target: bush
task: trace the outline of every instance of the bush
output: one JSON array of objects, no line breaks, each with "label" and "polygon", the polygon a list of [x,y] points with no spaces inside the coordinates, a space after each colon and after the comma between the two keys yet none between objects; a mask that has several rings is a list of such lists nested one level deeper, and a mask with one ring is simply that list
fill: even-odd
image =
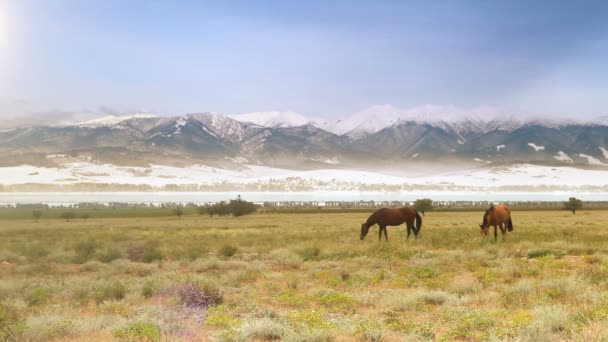
[{"label": "bush", "polygon": [[232,245],[224,245],[218,252],[218,254],[224,257],[228,258],[233,256],[237,254],[239,251],[237,247]]},{"label": "bush", "polygon": [[48,293],[46,289],[44,287],[40,286],[36,286],[26,290],[24,294],[24,299],[27,303],[27,304],[31,306],[35,305],[39,305],[45,302],[48,298]]},{"label": "bush", "polygon": [[291,267],[298,267],[303,260],[303,258],[299,255],[290,251],[290,250],[284,248],[273,250],[270,254],[271,258],[281,265]]},{"label": "bush", "polygon": [[84,263],[90,259],[95,253],[97,247],[97,243],[91,239],[86,241],[82,241],[76,244],[74,248],[75,255],[74,262],[80,264]]},{"label": "bush", "polygon": [[161,331],[159,327],[155,324],[147,322],[137,321],[125,326],[121,328],[114,330],[114,336],[119,339],[123,340],[132,341],[159,341],[161,338]]},{"label": "bush", "polygon": [[471,276],[463,275],[465,276],[459,276],[453,279],[449,289],[459,295],[462,295],[477,292],[481,290],[482,286],[481,284],[475,277]]},{"label": "bush", "polygon": [[206,283],[203,287],[193,283],[187,283],[180,287],[178,291],[179,296],[183,304],[188,307],[201,308],[206,308],[210,306],[222,304],[223,300],[223,296],[218,288]]},{"label": "bush", "polygon": [[302,257],[304,261],[309,261],[314,260],[318,258],[320,254],[320,248],[318,247],[308,247],[298,250],[298,254]]},{"label": "bush", "polygon": [[417,210],[418,211],[424,215],[426,211],[431,211],[433,208],[433,201],[430,199],[426,198],[424,199],[417,199],[414,204]]},{"label": "bush", "polygon": [[97,305],[107,300],[113,299],[114,300],[120,300],[124,298],[126,294],[126,287],[122,283],[115,281],[104,280],[99,282],[94,285],[92,293]]},{"label": "bush", "polygon": [[200,273],[208,270],[217,269],[219,268],[220,260],[213,256],[208,258],[202,259],[204,258],[198,258],[191,263],[191,269],[195,272]]},{"label": "bush", "polygon": [[282,340],[286,334],[286,327],[278,322],[269,318],[266,317],[246,322],[241,329],[244,338],[251,341],[259,340],[262,341],[271,341]]},{"label": "bush", "polygon": [[20,313],[15,306],[6,303],[0,302],[0,341],[7,341],[11,339],[14,335],[15,331],[18,327],[22,319]]},{"label": "bush", "polygon": [[147,280],[142,287],[141,293],[144,298],[149,298],[153,296],[156,293],[157,289],[156,284],[151,280]]},{"label": "bush", "polygon": [[421,292],[419,295],[419,299],[424,303],[430,305],[440,305],[444,304],[447,300],[448,298],[448,294],[442,291],[424,291],[426,292]]},{"label": "bush", "polygon": [[528,252],[528,258],[532,259],[533,258],[538,258],[547,256],[552,254],[553,253],[549,250],[545,249],[535,249],[537,250],[532,250]]},{"label": "bush", "polygon": [[109,263],[115,260],[122,258],[122,253],[118,248],[112,247],[108,247],[98,254],[98,260],[105,263]]},{"label": "bush", "polygon": [[129,249],[128,255],[130,260],[136,262],[144,262],[149,263],[155,261],[159,261],[164,259],[164,255],[160,247],[160,244],[156,241],[148,241],[144,243],[132,246]]},{"label": "bush", "polygon": [[59,216],[67,222],[69,222],[76,217],[76,214],[73,212],[64,212]]}]

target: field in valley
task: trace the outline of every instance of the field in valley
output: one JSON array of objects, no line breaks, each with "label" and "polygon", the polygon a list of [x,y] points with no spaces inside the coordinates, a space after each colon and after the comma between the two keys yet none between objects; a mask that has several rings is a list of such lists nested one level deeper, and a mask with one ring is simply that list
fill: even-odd
[{"label": "field in valley", "polygon": [[189,211],[181,220],[173,216],[75,218],[69,222],[47,214],[36,224],[30,213],[22,210],[20,214],[2,213],[0,221],[0,340],[35,341],[58,340],[82,341],[101,340],[211,340],[234,341],[265,340],[305,341],[509,340],[538,341],[564,340],[585,341],[608,340],[608,210],[582,211],[574,215],[564,211],[513,211],[514,230],[503,243],[480,238],[481,212],[427,212],[419,241],[405,240],[405,227],[389,228],[389,242],[378,243],[376,226],[362,243],[359,238],[360,223],[366,219],[368,213],[255,214],[239,218],[199,216]]}]

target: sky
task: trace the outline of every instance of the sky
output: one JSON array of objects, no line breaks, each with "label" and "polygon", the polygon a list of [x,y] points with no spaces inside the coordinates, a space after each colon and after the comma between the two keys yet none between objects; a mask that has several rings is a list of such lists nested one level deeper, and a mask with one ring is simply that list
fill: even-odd
[{"label": "sky", "polygon": [[30,0],[0,0],[0,118],[4,125],[42,123],[117,113],[150,112],[162,115],[176,115],[193,112],[212,111],[230,114],[264,111],[294,111],[309,116],[329,118],[344,117],[371,106],[387,104],[402,108],[430,105],[445,105],[467,108],[488,107],[511,111],[586,118],[608,115],[608,2],[604,1],[315,1],[246,1]]}]

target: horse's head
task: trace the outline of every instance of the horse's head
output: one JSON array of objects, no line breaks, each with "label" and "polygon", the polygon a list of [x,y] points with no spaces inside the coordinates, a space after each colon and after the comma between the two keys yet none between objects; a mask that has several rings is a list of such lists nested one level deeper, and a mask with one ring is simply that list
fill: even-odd
[{"label": "horse's head", "polygon": [[369,231],[369,226],[364,223],[361,224],[361,228],[360,239],[363,240],[364,240]]},{"label": "horse's head", "polygon": [[485,236],[487,236],[489,233],[489,226],[487,225],[484,226],[484,224],[480,224],[479,226],[481,229],[481,234]]}]

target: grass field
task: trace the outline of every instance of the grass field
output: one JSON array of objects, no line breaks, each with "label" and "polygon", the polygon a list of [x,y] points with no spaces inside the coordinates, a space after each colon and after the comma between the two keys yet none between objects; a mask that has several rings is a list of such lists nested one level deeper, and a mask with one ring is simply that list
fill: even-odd
[{"label": "grass field", "polygon": [[482,212],[447,212],[427,213],[419,242],[404,240],[405,228],[389,228],[389,242],[378,243],[376,226],[362,243],[359,239],[359,224],[367,218],[367,213],[321,214],[258,214],[237,218],[188,215],[179,220],[173,216],[156,217],[75,219],[71,222],[43,217],[38,224],[32,219],[12,219],[10,214],[0,221],[0,340],[36,341],[57,340],[83,341],[100,340],[214,340],[237,341],[260,340],[313,341],[525,340],[536,341],[566,340],[583,341],[608,340],[608,210],[571,213],[563,211],[513,211],[514,230],[504,242],[483,241],[478,230]]}]

